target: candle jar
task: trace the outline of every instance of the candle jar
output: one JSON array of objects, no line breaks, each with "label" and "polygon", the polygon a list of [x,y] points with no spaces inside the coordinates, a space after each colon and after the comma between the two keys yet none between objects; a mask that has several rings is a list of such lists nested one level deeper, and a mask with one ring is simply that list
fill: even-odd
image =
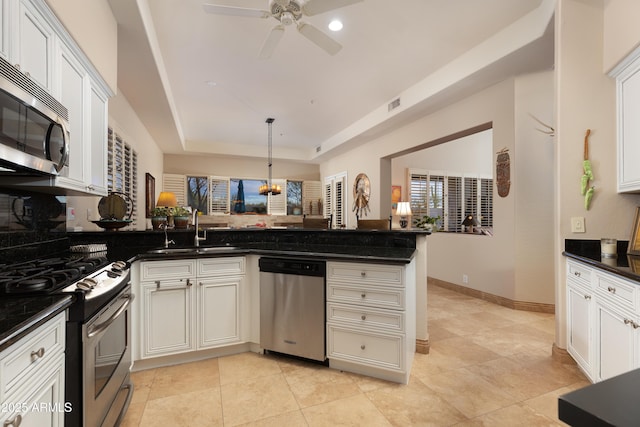
[{"label": "candle jar", "polygon": [[601,257],[606,258],[617,258],[617,240],[613,238],[601,238]]}]

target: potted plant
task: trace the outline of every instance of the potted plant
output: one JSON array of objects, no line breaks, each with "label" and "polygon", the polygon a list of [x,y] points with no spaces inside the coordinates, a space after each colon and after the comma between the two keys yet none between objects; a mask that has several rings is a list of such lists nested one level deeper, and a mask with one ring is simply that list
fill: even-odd
[{"label": "potted plant", "polygon": [[176,208],[171,208],[174,221],[174,225],[176,229],[184,229],[188,228],[188,225],[190,213],[188,209],[183,207],[174,207]]},{"label": "potted plant", "polygon": [[153,229],[156,230],[160,229],[160,228],[163,223],[166,227],[167,222],[168,212],[168,207],[155,207],[152,211],[152,215],[151,220]]},{"label": "potted plant", "polygon": [[437,223],[441,218],[441,216],[433,217],[426,215],[421,218],[414,219],[415,226],[431,232],[434,232],[438,230]]}]

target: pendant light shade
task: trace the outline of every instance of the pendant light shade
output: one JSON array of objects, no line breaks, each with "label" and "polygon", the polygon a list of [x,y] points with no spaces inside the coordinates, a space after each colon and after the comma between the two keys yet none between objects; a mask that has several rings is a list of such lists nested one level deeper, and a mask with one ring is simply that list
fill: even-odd
[{"label": "pendant light shade", "polygon": [[269,118],[265,120],[268,125],[268,180],[266,185],[261,185],[259,188],[259,194],[262,195],[269,195],[267,194],[277,195],[281,193],[281,187],[278,185],[272,184],[272,125],[275,119]]}]

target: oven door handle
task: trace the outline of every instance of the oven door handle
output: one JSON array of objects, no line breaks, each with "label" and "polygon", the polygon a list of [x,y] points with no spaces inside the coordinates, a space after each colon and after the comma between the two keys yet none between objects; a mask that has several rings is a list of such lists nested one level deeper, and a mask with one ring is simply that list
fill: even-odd
[{"label": "oven door handle", "polygon": [[91,338],[99,334],[105,330],[126,310],[129,306],[133,300],[135,298],[133,294],[126,294],[121,296],[122,299],[126,299],[126,302],[111,316],[105,321],[99,324],[91,326],[87,333],[87,337]]}]

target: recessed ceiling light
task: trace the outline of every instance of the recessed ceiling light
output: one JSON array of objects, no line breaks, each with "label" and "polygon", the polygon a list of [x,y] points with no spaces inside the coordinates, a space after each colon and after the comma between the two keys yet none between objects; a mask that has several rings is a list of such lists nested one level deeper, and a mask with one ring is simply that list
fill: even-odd
[{"label": "recessed ceiling light", "polygon": [[217,83],[213,81],[205,81],[205,84],[212,87],[217,86]]},{"label": "recessed ceiling light", "polygon": [[334,19],[329,23],[328,28],[332,31],[340,31],[343,27],[343,25],[341,21],[337,19]]}]

